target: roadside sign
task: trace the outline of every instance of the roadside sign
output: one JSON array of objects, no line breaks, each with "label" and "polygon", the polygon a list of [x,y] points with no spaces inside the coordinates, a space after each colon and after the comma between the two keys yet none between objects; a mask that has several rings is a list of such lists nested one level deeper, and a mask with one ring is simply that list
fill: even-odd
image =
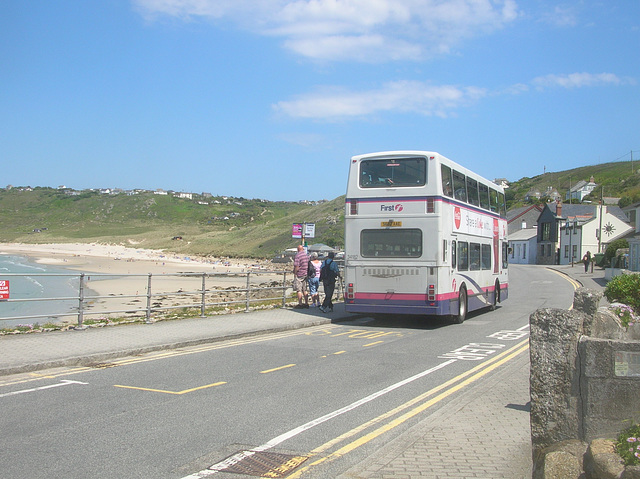
[{"label": "roadside sign", "polygon": [[314,238],[315,236],[315,223],[306,223],[304,224],[305,230],[304,234],[305,238]]},{"label": "roadside sign", "polygon": [[10,295],[9,282],[8,280],[0,280],[0,300],[5,300],[9,299]]},{"label": "roadside sign", "polygon": [[292,231],[292,238],[315,238],[315,223],[305,223],[303,224],[293,224]]}]

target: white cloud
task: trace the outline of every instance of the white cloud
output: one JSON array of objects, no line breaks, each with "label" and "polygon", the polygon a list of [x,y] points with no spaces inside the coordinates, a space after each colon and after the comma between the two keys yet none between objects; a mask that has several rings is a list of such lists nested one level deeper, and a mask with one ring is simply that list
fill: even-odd
[{"label": "white cloud", "polygon": [[617,75],[610,73],[602,73],[598,74],[586,73],[573,73],[562,75],[552,74],[535,78],[531,82],[536,88],[541,89],[556,87],[567,88],[565,89],[574,88],[608,85],[619,85],[630,81],[627,79],[620,79]]},{"label": "white cloud", "polygon": [[353,60],[367,62],[380,62],[392,60],[420,60],[435,54],[446,53],[464,40],[499,29],[517,19],[518,11],[515,0],[264,0],[260,1],[242,0],[132,0],[144,16],[149,19],[164,15],[187,19],[197,17],[228,20],[257,33],[282,38],[284,47],[300,55],[317,60]]},{"label": "white cloud", "polygon": [[302,118],[332,120],[357,117],[363,117],[385,112],[390,113],[407,112],[444,117],[451,115],[456,108],[474,103],[487,94],[485,89],[473,87],[463,88],[451,85],[435,86],[415,81],[399,81],[387,83],[377,90],[357,92],[334,88],[300,96],[290,101],[282,101],[273,106],[276,111],[291,117]]},{"label": "white cloud", "polygon": [[528,84],[520,83],[498,90],[491,91],[482,87],[446,85],[437,86],[417,81],[398,81],[386,83],[379,89],[358,92],[336,87],[324,88],[312,93],[301,95],[291,100],[279,102],[272,107],[279,113],[295,118],[335,120],[366,117],[382,113],[415,113],[424,115],[444,117],[452,116],[457,109],[470,106],[489,96],[516,95],[529,93],[532,85],[539,91],[553,87],[570,88],[593,87],[610,85],[615,86],[636,83],[634,79],[622,78],[610,73],[591,74],[587,73],[574,73],[565,75],[552,74],[535,78]]},{"label": "white cloud", "polygon": [[556,5],[551,12],[542,15],[542,19],[544,22],[555,26],[562,27],[568,26],[569,27],[577,25],[578,21],[574,6],[570,6]]}]

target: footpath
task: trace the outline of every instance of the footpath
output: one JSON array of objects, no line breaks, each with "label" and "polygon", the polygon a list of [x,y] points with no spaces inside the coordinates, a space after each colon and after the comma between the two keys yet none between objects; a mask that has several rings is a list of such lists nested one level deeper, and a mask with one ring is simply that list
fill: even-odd
[{"label": "footpath", "polygon": [[[423,419],[409,430],[377,451],[363,462],[349,470],[341,477],[369,479],[442,478],[530,479],[532,469],[529,416],[529,356],[522,354],[494,372],[485,379],[464,389],[444,408]],[[353,316],[345,312],[343,303],[336,303],[333,313],[324,314],[315,309],[279,309],[145,324],[141,323],[75,331],[0,336],[0,376],[34,371],[56,367],[96,364],[123,357],[172,348],[180,348],[235,338],[314,326],[347,320]],[[554,270],[567,275],[587,288],[599,290],[604,289],[604,271],[598,268],[592,273],[585,273],[581,265],[572,266],[553,266]]]}]

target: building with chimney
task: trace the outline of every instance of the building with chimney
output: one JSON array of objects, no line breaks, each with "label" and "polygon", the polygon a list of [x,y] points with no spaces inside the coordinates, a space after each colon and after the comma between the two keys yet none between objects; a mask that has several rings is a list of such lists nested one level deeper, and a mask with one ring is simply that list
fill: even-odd
[{"label": "building with chimney", "polygon": [[628,235],[634,231],[622,209],[617,206],[582,204],[563,204],[559,201],[546,204],[537,221],[537,264],[570,264],[581,260],[588,250],[592,254],[604,252],[608,244],[615,240]]}]

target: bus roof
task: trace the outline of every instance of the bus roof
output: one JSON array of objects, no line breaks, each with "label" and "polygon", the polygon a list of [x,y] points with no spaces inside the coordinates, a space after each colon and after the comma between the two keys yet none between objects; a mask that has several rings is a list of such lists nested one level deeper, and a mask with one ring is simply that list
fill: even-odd
[{"label": "bus roof", "polygon": [[360,161],[364,159],[380,157],[382,158],[387,157],[414,156],[437,157],[441,160],[445,160],[448,165],[467,175],[487,182],[497,190],[503,193],[503,188],[491,180],[485,178],[471,170],[448,158],[434,151],[414,150],[392,150],[388,151],[385,151],[356,155],[351,158],[352,162]]}]

